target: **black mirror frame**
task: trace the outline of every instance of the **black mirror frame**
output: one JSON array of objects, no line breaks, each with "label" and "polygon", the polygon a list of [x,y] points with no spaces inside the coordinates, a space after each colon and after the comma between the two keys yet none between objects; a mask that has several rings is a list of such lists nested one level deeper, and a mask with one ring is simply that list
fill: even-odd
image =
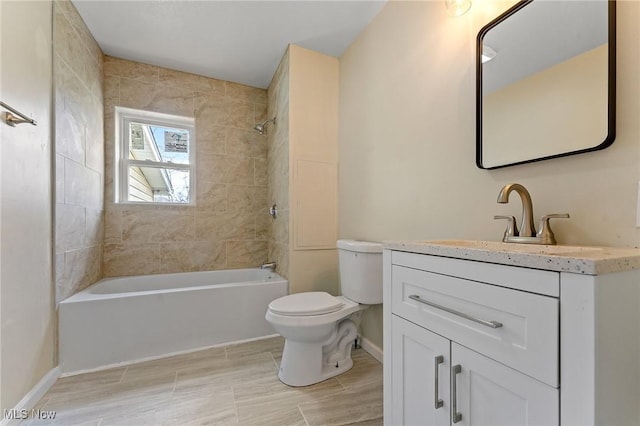
[{"label": "black mirror frame", "polygon": [[487,32],[530,3],[535,0],[521,0],[502,14],[483,27],[478,33],[476,45],[476,164],[478,168],[489,170],[541,161],[556,158],[600,150],[608,147],[615,141],[616,77],[616,0],[608,0],[608,121],[608,135],[602,143],[594,147],[512,163],[491,167],[484,167],[482,163],[482,98],[483,94],[482,87],[482,64],[481,60],[483,39]]}]

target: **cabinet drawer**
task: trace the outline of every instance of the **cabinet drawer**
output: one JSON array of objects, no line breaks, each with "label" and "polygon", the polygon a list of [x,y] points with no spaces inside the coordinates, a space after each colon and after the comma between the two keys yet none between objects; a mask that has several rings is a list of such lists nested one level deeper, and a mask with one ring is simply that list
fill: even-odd
[{"label": "cabinet drawer", "polygon": [[559,297],[559,272],[551,271],[503,265],[466,260],[393,251],[392,256],[392,264],[472,280],[543,295]]},{"label": "cabinet drawer", "polygon": [[391,308],[393,313],[474,350],[537,379],[551,386],[558,387],[559,383],[558,375],[559,303],[558,299],[440,274],[393,265],[392,270]]}]

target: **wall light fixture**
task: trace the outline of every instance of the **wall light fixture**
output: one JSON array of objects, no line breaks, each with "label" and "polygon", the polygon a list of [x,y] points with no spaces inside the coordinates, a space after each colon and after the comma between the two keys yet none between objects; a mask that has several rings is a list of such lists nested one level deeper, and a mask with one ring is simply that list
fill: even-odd
[{"label": "wall light fixture", "polygon": [[447,11],[450,16],[456,17],[461,16],[466,13],[470,9],[472,4],[471,0],[445,0],[445,4]]}]

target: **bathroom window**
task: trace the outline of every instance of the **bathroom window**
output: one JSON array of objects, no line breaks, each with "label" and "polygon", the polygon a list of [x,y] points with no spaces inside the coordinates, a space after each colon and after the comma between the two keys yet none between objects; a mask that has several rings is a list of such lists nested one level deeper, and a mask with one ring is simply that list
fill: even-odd
[{"label": "bathroom window", "polygon": [[190,118],[116,107],[116,133],[118,140],[116,144],[116,202],[129,203],[195,204],[195,146],[194,119]]}]

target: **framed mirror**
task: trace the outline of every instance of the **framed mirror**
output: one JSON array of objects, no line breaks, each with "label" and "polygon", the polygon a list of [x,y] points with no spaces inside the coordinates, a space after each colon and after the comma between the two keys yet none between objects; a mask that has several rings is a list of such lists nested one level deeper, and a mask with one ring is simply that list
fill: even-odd
[{"label": "framed mirror", "polygon": [[483,169],[493,169],[603,149],[612,144],[615,138],[615,1],[599,0],[525,0],[519,2],[480,30],[477,39],[476,78],[476,165]]}]

